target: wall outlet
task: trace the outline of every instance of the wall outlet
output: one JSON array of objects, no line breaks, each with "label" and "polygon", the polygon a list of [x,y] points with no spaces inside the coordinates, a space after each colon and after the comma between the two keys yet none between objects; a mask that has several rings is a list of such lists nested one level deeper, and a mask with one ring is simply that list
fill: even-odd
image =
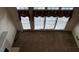
[{"label": "wall outlet", "polygon": [[79,37],[77,36],[76,35],[76,39],[79,40]]}]

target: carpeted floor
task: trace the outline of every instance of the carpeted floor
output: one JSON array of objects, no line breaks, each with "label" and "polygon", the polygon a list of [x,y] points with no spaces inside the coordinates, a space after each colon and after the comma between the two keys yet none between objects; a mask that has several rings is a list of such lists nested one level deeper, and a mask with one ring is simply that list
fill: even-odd
[{"label": "carpeted floor", "polygon": [[44,31],[40,32],[36,31],[38,32],[19,32],[17,33],[13,47],[20,47],[20,49],[21,47],[20,52],[72,52],[73,51],[74,52],[79,51],[79,47],[78,49],[77,46],[71,32],[56,31],[48,32],[44,32],[46,31],[42,32]]}]

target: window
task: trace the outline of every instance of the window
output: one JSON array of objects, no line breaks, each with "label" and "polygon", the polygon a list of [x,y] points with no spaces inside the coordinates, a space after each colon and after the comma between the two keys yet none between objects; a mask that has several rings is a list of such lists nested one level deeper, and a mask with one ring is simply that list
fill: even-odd
[{"label": "window", "polygon": [[64,30],[69,19],[69,17],[58,17],[57,23],[55,29],[58,30]]},{"label": "window", "polygon": [[[47,18],[43,17],[34,17],[34,30],[39,30],[43,29],[48,30],[64,30],[69,19],[69,17],[56,17],[50,16],[52,17],[45,17]],[[45,29],[44,26],[44,24],[45,25]],[[45,24],[43,23],[45,22]],[[46,20],[47,21],[45,21],[45,20]]]},{"label": "window", "polygon": [[28,10],[30,8],[26,7],[17,7],[17,10]]},{"label": "window", "polygon": [[26,29],[31,29],[29,19],[29,17],[22,17],[21,15],[21,21],[23,28],[23,29],[28,30]]},{"label": "window", "polygon": [[59,7],[47,7],[47,10],[59,10]]},{"label": "window", "polygon": [[[33,12],[33,14],[32,17],[34,17],[34,23],[33,24],[34,24],[34,30],[41,30],[41,29],[45,29],[45,30],[64,30],[71,14],[72,14],[73,7],[31,7],[32,9],[31,9],[31,12]],[[16,7],[18,11],[17,11],[19,15],[19,17],[21,17],[21,22],[24,30],[28,30],[31,29],[31,27],[32,25],[30,25],[30,23],[33,23],[29,21],[29,17],[28,16],[32,15],[29,13],[29,7]],[[35,16],[39,16],[39,17],[35,17]],[[68,17],[65,17],[66,16],[68,15]],[[40,14],[40,12],[43,12]],[[59,15],[59,14],[62,14],[62,15]],[[26,17],[23,17],[23,16],[26,16]],[[42,18],[41,16],[43,16]],[[69,12],[67,13],[67,12]],[[51,16],[51,15],[53,15]],[[60,16],[62,16],[60,17]],[[21,10],[21,11],[20,10]],[[53,13],[53,14],[52,13]],[[39,15],[40,15],[40,16]],[[58,16],[59,16],[59,17]],[[64,17],[63,17],[64,16]]]},{"label": "window", "polygon": [[62,7],[61,10],[73,10],[73,7]]},{"label": "window", "polygon": [[54,29],[55,24],[57,17],[46,17],[46,20],[45,29]]},{"label": "window", "polygon": [[34,7],[34,10],[45,10],[45,7]]},{"label": "window", "polygon": [[37,30],[45,28],[44,27],[44,17],[34,17],[34,22],[35,28],[33,29]]}]

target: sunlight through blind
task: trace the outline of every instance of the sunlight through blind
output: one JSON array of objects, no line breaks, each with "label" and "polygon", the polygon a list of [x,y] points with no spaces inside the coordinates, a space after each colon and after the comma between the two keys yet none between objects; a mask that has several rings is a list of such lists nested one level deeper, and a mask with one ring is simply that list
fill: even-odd
[{"label": "sunlight through blind", "polygon": [[61,10],[73,10],[73,7],[62,7]]},{"label": "sunlight through blind", "polygon": [[56,21],[57,17],[46,17],[46,20],[45,29],[54,29],[54,28]]},{"label": "sunlight through blind", "polygon": [[47,7],[47,10],[59,10],[59,7]]},{"label": "sunlight through blind", "polygon": [[45,7],[34,7],[34,10],[45,10]]},{"label": "sunlight through blind", "polygon": [[58,30],[64,30],[69,19],[69,17],[58,17],[57,23],[55,29]]},{"label": "sunlight through blind", "polygon": [[25,29],[31,29],[29,19],[29,17],[22,17],[21,15],[21,22],[24,30]]},{"label": "sunlight through blind", "polygon": [[17,10],[28,10],[30,8],[26,7],[17,7]]},{"label": "sunlight through blind", "polygon": [[43,29],[44,25],[44,17],[34,17],[34,22],[35,28],[34,29],[36,30]]}]

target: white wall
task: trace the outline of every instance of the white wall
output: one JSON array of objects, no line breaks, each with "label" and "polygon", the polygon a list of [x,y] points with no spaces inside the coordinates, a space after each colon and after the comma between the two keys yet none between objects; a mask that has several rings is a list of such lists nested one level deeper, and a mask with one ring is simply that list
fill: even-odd
[{"label": "white wall", "polygon": [[12,21],[15,20],[10,17],[11,16],[8,11],[7,8],[4,8],[0,7],[0,33],[6,31],[8,31],[7,35],[5,39],[6,42],[5,42],[2,50],[3,52],[6,46],[9,50],[11,48],[13,41],[14,40],[17,29],[14,23],[16,23]]},{"label": "white wall", "polygon": [[[79,49],[79,39],[78,41],[79,35],[79,8],[75,8],[71,21],[70,26],[72,32],[76,42]],[[78,37],[78,38],[77,39],[77,37]]]},{"label": "white wall", "polygon": [[9,7],[5,8],[8,10],[9,15],[11,19],[14,19],[12,21],[17,29],[19,31],[23,30],[21,22],[19,19],[16,7]]},{"label": "white wall", "polygon": [[79,38],[79,7],[76,8],[75,6],[73,13],[73,14],[70,20],[66,26],[65,30],[72,31],[72,33],[75,39],[76,43],[79,49],[79,40],[77,39],[77,35]]},{"label": "white wall", "polygon": [[75,26],[79,21],[79,7],[75,8],[77,7],[75,7],[71,18],[70,21],[69,20],[66,26],[65,30],[72,31]]},{"label": "white wall", "polygon": [[[76,42],[79,49],[79,39],[78,41],[79,35],[79,22],[74,28],[72,32]],[[78,37],[78,38],[77,39],[77,37]]]}]

